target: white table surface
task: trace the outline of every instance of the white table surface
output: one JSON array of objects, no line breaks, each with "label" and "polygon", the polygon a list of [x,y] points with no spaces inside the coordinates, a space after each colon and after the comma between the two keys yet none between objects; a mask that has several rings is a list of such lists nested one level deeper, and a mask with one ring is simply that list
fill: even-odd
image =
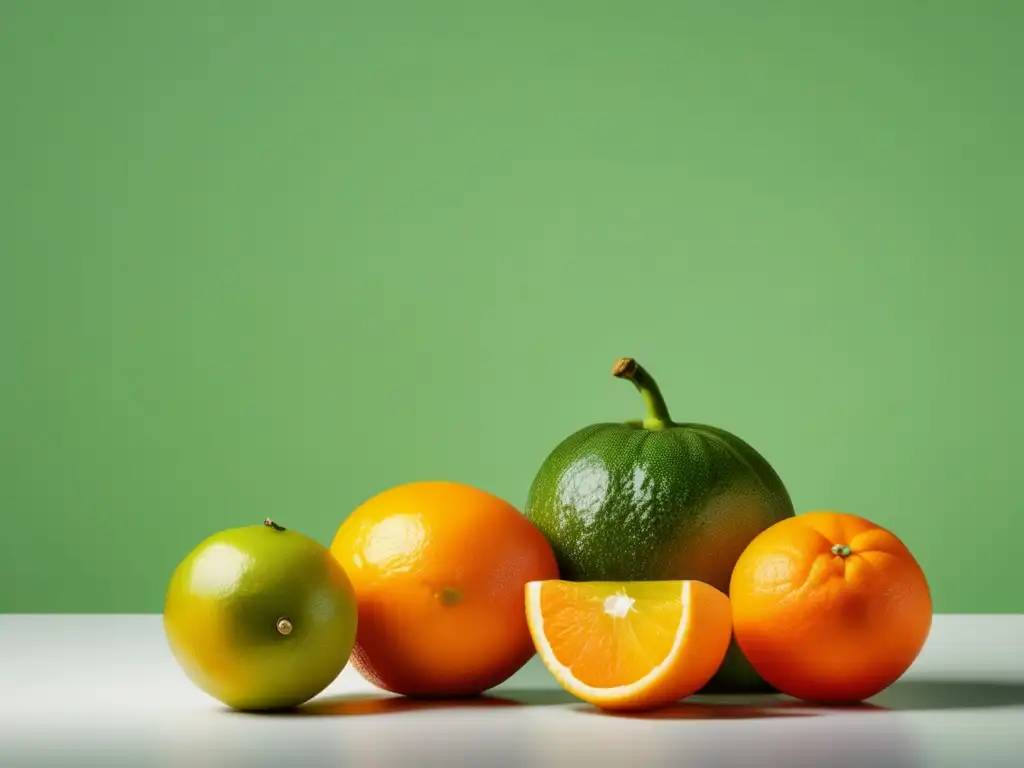
[{"label": "white table surface", "polygon": [[927,647],[904,679],[860,709],[811,708],[782,696],[693,698],[667,711],[632,717],[606,715],[563,693],[536,659],[493,693],[498,702],[430,705],[383,695],[348,667],[330,688],[294,715],[255,715],[232,712],[193,687],[169,656],[158,615],[0,615],[0,766],[74,765],[183,766],[453,766],[752,766],[978,766],[1024,766],[1024,616],[937,615]]}]

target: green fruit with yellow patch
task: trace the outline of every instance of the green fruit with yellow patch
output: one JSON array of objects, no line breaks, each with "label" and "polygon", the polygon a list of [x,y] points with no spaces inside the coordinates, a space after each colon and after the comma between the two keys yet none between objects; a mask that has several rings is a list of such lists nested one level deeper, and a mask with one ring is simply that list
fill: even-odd
[{"label": "green fruit with yellow patch", "polygon": [[262,524],[220,531],[201,542],[174,570],[166,594],[163,623],[170,650],[190,680],[203,691],[233,709],[258,711],[294,708],[313,698],[338,677],[353,651],[358,617],[355,591],[345,571],[322,544],[298,532],[288,530],[268,519]]},{"label": "green fruit with yellow patch", "polygon": [[[795,514],[790,495],[778,474],[764,457],[745,441],[728,431],[705,424],[673,421],[655,379],[633,359],[623,358],[613,365],[613,376],[632,381],[647,406],[644,420],[589,425],[566,438],[546,457],[529,490],[525,514],[546,536],[553,547],[563,579],[583,581],[700,580],[727,593],[733,566],[751,540],[774,523]],[[709,688],[752,692],[766,687],[734,647]]]}]

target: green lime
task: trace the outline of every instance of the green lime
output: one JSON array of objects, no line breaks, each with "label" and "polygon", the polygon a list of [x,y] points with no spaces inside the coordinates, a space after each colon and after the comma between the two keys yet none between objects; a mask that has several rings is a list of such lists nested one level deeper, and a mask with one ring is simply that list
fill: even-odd
[{"label": "green lime", "polygon": [[262,525],[237,528],[216,533],[199,544],[175,569],[168,588],[163,616],[165,632],[173,655],[195,685],[229,707],[244,710],[269,710],[295,707],[314,697],[335,680],[349,660],[355,641],[357,610],[355,592],[344,570],[322,544],[268,520]]},{"label": "green lime", "polygon": [[[741,553],[754,537],[774,523],[794,515],[792,501],[781,479],[764,457],[736,435],[706,424],[674,422],[654,378],[632,358],[618,360],[613,368],[614,376],[632,381],[646,405],[646,417],[641,421],[593,424],[577,431],[558,444],[544,461],[530,489],[524,512],[551,542],[564,580],[588,581],[699,580],[727,593],[732,570]],[[755,690],[763,687],[741,654],[734,647],[713,684],[728,690]]]}]

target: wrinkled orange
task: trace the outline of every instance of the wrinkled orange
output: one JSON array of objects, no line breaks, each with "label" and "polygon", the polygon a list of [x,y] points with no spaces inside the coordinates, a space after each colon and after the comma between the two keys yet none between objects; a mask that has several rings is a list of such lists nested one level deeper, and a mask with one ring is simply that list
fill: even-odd
[{"label": "wrinkled orange", "polygon": [[752,540],[739,559],[731,576],[730,593],[736,642],[757,672],[781,692],[805,700],[826,703],[856,702],[874,696],[900,678],[917,658],[928,636],[932,620],[932,600],[927,580],[917,560],[899,538],[884,528],[856,515],[820,510],[778,522]]}]

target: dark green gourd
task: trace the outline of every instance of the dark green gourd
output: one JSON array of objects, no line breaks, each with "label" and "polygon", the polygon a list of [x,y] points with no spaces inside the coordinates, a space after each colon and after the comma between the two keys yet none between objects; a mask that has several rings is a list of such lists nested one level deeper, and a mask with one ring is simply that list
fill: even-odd
[{"label": "dark green gourd", "polygon": [[[613,376],[632,381],[644,401],[646,413],[644,420],[588,425],[563,440],[544,461],[530,489],[524,512],[552,543],[563,579],[583,581],[701,580],[727,593],[731,572],[740,554],[755,536],[779,520],[795,515],[793,505],[783,481],[764,457],[742,439],[722,429],[703,424],[673,421],[654,377],[634,360],[626,357],[613,365]],[[711,686],[718,689],[757,690],[765,687],[734,646]]]}]

